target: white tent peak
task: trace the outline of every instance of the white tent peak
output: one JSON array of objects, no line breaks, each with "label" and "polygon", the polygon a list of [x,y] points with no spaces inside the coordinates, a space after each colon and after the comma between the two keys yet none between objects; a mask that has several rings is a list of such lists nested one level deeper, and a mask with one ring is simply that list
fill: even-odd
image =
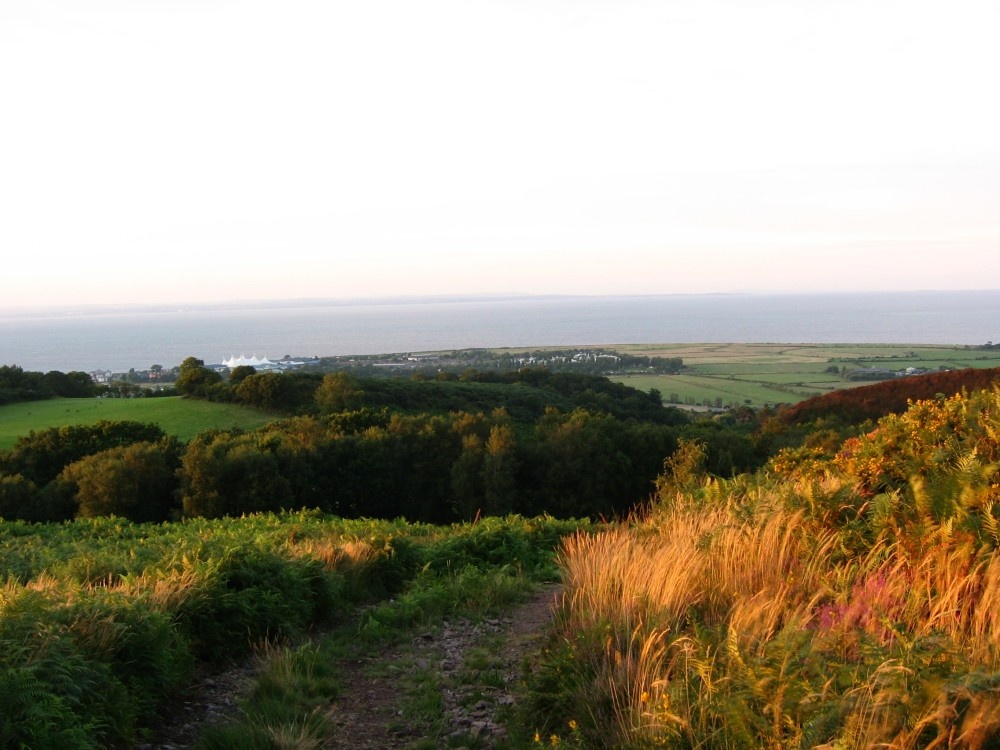
[{"label": "white tent peak", "polygon": [[240,366],[249,366],[253,367],[268,366],[272,366],[276,364],[267,359],[266,355],[262,358],[258,359],[255,353],[252,357],[248,358],[242,353],[238,358],[232,355],[221,363],[231,369]]}]

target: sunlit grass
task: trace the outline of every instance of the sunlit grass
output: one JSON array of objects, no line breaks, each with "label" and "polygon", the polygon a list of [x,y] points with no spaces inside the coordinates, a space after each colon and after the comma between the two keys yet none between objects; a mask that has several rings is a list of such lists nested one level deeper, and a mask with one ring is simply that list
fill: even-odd
[{"label": "sunlit grass", "polygon": [[72,425],[91,425],[103,420],[127,420],[158,424],[166,434],[176,436],[183,441],[188,441],[200,432],[211,428],[252,430],[275,420],[275,415],[240,405],[216,403],[178,397],[129,399],[56,399],[18,403],[0,406],[0,450],[11,448],[18,437],[48,428]]},{"label": "sunlit grass", "polygon": [[[843,470],[817,464],[786,475],[775,470],[732,480],[691,481],[695,473],[659,482],[660,496],[647,515],[627,526],[566,539],[559,557],[566,591],[533,686],[533,716],[542,736],[552,731],[565,740],[565,722],[572,720],[585,747],[866,748],[988,748],[1000,741],[1000,578],[997,459],[1000,448],[1000,391],[915,405],[907,418],[887,418],[856,447],[863,459],[842,462]],[[867,489],[870,476],[893,477],[894,462],[904,460],[924,473],[888,493],[873,496]]]},{"label": "sunlit grass", "polygon": [[[11,746],[89,748],[135,746],[140,730],[171,704],[198,664],[204,670],[256,652],[263,670],[243,727],[219,728],[206,747],[319,747],[327,726],[322,710],[336,692],[338,683],[330,668],[346,648],[380,648],[457,611],[479,618],[522,599],[535,581],[554,576],[554,543],[585,523],[547,518],[487,518],[474,525],[433,526],[402,521],[345,520],[312,511],[153,525],[106,518],[62,524],[0,523],[0,704],[16,722],[0,725],[0,737]],[[341,640],[303,647],[293,646],[317,629],[351,621]],[[351,614],[360,603],[370,604],[362,617]]]}]

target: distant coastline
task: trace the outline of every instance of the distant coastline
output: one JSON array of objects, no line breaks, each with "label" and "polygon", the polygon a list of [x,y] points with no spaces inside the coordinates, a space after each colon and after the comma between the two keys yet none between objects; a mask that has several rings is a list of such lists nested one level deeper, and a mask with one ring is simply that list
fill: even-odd
[{"label": "distant coastline", "polygon": [[159,364],[170,368],[191,355],[212,363],[240,353],[262,357],[360,355],[476,348],[516,348],[655,343],[880,343],[974,345],[1000,340],[1000,290],[959,292],[907,292],[779,295],[745,294],[608,296],[510,295],[321,300],[313,299],[254,302],[232,302],[183,307],[163,306],[97,306],[79,310],[50,310],[14,315],[0,311],[0,363],[40,371],[99,370],[127,371]]}]

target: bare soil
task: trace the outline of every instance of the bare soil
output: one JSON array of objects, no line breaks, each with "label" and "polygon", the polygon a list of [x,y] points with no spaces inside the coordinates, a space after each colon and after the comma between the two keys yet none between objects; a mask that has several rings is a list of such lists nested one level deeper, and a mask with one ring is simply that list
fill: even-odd
[{"label": "bare soil", "polygon": [[[446,621],[439,629],[418,634],[410,643],[372,658],[343,664],[344,689],[329,711],[336,729],[327,746],[338,750],[352,748],[392,750],[416,747],[459,747],[496,748],[505,746],[510,738],[504,722],[518,702],[518,688],[527,661],[535,653],[551,617],[558,589],[550,585],[501,618],[475,622],[463,620]],[[426,717],[410,718],[402,688],[408,681],[407,674],[418,671],[431,673],[441,695],[441,715],[429,723]],[[489,651],[484,660],[482,649]]]}]

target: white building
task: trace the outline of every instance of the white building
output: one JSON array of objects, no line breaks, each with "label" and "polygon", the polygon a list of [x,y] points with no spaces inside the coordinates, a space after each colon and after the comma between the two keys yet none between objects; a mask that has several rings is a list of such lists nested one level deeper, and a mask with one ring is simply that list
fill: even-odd
[{"label": "white building", "polygon": [[227,360],[223,360],[222,364],[230,369],[241,366],[248,366],[267,369],[277,367],[277,364],[267,359],[266,354],[263,358],[258,359],[255,354],[249,359],[242,353],[238,358],[232,355]]}]

